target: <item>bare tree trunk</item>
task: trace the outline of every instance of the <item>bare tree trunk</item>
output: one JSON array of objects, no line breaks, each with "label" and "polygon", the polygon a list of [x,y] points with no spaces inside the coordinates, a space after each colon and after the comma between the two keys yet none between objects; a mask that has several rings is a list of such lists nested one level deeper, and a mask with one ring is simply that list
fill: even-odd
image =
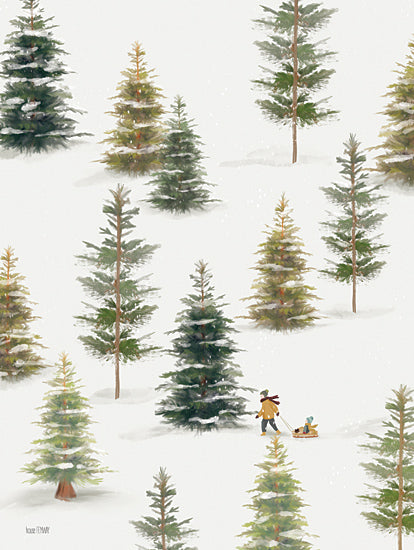
[{"label": "bare tree trunk", "polygon": [[73,498],[76,498],[76,493],[71,483],[69,483],[65,480],[59,482],[58,487],[55,494],[55,498],[60,500],[64,500],[66,501]]},{"label": "bare tree trunk", "polygon": [[404,438],[404,421],[403,412],[404,411],[400,410],[400,420],[399,443],[399,451],[398,474],[399,495],[398,500],[398,550],[402,550],[402,536],[403,514],[403,499],[404,495],[403,470],[403,460]]},{"label": "bare tree trunk", "polygon": [[[277,544],[278,545],[280,538],[280,528],[279,523],[275,522],[274,532],[275,536],[275,540]],[[274,441],[275,453],[275,470],[277,474],[277,461],[278,457],[277,446],[278,439],[275,437]],[[276,481],[275,484],[275,489],[276,495],[279,491],[279,485]]]},{"label": "bare tree trunk", "polygon": [[[136,77],[138,83],[140,79],[139,54],[139,47],[137,44],[136,51],[136,64],[137,66]],[[136,135],[137,143],[137,148],[138,150],[141,146],[140,140],[141,138],[141,132],[139,129]],[[137,86],[137,93],[136,91],[137,101],[140,102],[141,98],[140,90],[139,90]]]},{"label": "bare tree trunk", "polygon": [[292,135],[293,145],[292,162],[293,164],[297,162],[297,117],[298,95],[298,29],[299,15],[298,0],[295,0],[294,5],[294,30],[292,47],[293,59],[293,87],[292,94],[293,92],[292,103]]},{"label": "bare tree trunk", "polygon": [[121,256],[122,252],[121,247],[121,207],[122,209],[121,201],[121,197],[116,197],[119,201],[119,210],[117,214],[117,248],[116,271],[115,287],[116,299],[116,308],[115,331],[115,399],[120,398],[120,371],[119,367],[120,351],[120,329],[121,307],[120,284]]},{"label": "bare tree trunk", "polygon": [[357,218],[356,214],[355,193],[355,167],[353,162],[350,170],[352,170],[351,179],[351,186],[352,208],[352,235],[351,239],[352,253],[352,310],[355,314],[357,310],[356,301],[357,271],[356,254],[356,228]]}]

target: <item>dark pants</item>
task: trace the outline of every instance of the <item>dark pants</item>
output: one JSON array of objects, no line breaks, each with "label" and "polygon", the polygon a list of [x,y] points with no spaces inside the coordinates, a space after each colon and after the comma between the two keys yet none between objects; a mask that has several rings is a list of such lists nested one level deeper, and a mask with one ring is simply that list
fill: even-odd
[{"label": "dark pants", "polygon": [[271,419],[262,419],[261,423],[262,431],[263,433],[264,431],[265,433],[267,424],[270,423],[271,426],[276,432],[278,429],[275,423],[275,419],[273,418]]}]

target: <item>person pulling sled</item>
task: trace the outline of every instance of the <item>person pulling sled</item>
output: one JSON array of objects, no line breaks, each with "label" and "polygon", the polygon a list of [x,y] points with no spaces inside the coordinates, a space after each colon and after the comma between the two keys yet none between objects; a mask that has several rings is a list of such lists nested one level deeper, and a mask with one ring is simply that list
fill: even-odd
[{"label": "person pulling sled", "polygon": [[256,417],[257,418],[262,417],[261,425],[262,431],[261,435],[263,436],[266,435],[266,427],[269,422],[271,426],[275,431],[278,436],[281,432],[277,427],[275,423],[275,415],[279,417],[279,411],[277,406],[281,403],[275,400],[279,398],[279,395],[268,396],[269,390],[263,390],[260,394],[260,400],[262,405],[260,410]]}]

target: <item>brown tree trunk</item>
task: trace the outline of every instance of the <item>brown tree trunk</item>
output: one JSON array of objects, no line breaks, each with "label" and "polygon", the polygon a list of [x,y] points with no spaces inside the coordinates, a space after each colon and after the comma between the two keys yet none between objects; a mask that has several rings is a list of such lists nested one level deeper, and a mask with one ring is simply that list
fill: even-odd
[{"label": "brown tree trunk", "polygon": [[166,543],[166,532],[165,526],[166,528],[165,521],[165,498],[163,494],[161,501],[161,528],[162,546],[162,550],[167,550]]},{"label": "brown tree trunk", "polygon": [[[278,543],[279,543],[280,535],[280,529],[279,524],[277,518],[276,518],[274,530],[275,538],[274,540]],[[277,449],[277,440],[276,436],[274,440],[275,452],[275,471],[277,475],[277,460],[278,456]],[[277,482],[275,482],[275,492],[278,493],[279,491],[279,487]]]},{"label": "brown tree trunk", "polygon": [[403,468],[403,460],[404,438],[404,422],[403,411],[400,410],[400,420],[399,443],[399,451],[398,474],[399,495],[398,500],[398,550],[402,550],[402,537],[403,515],[403,503],[404,491]]},{"label": "brown tree trunk", "polygon": [[[137,83],[139,82],[140,78],[139,56],[139,48],[137,45],[136,50],[136,61],[137,69],[136,73]],[[140,140],[141,138],[141,132],[139,129],[136,135],[137,143],[137,148],[138,150],[141,146]],[[136,97],[137,95],[137,101],[140,102],[141,96],[140,91],[137,86]],[[139,119],[137,122],[139,123]]]},{"label": "brown tree trunk", "polygon": [[[120,329],[121,307],[120,284],[121,252],[122,254],[121,245],[121,214],[120,210],[117,214],[117,248],[116,271],[115,287],[116,299],[116,308],[115,331],[115,399],[120,398],[120,371],[119,367],[120,345]],[[119,208],[121,208],[121,203],[119,203]]]},{"label": "brown tree trunk", "polygon": [[295,0],[294,5],[294,30],[292,47],[293,61],[293,87],[292,94],[293,92],[292,103],[292,135],[293,145],[292,162],[293,164],[297,162],[297,117],[298,95],[298,54],[297,50],[298,42],[298,29],[299,15],[298,0]]},{"label": "brown tree trunk", "polygon": [[76,493],[71,483],[69,483],[65,480],[59,482],[55,495],[55,499],[63,500],[67,501],[71,499],[76,498]]},{"label": "brown tree trunk", "polygon": [[356,252],[356,225],[357,221],[355,199],[355,167],[353,163],[351,169],[352,170],[351,179],[351,186],[352,208],[352,237],[351,241],[352,251],[352,310],[355,314],[357,310],[356,301],[357,273]]}]

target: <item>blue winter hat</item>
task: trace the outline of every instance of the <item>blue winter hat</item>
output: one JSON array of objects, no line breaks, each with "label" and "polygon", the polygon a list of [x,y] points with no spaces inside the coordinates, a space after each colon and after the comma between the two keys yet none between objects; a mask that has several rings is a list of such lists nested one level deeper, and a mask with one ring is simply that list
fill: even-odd
[{"label": "blue winter hat", "polygon": [[306,418],[306,422],[310,424],[312,423],[314,418],[313,416],[310,416]]}]

